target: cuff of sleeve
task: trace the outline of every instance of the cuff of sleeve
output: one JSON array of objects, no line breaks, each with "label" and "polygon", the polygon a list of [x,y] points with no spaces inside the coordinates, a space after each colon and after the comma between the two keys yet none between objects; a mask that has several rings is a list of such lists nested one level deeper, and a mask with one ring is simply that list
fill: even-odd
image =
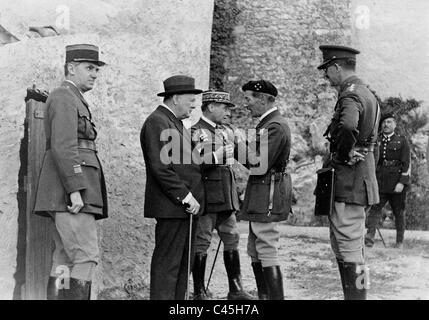
[{"label": "cuff of sleeve", "polygon": [[401,178],[400,176],[399,182],[405,185],[409,185],[410,181],[410,177],[407,175],[401,175]]},{"label": "cuff of sleeve", "polygon": [[64,178],[63,184],[65,191],[69,194],[75,191],[86,189],[87,189],[88,185],[86,178],[83,174],[78,174]]},{"label": "cuff of sleeve", "polygon": [[192,196],[192,194],[190,191],[182,201],[182,204],[188,203],[190,200]]}]

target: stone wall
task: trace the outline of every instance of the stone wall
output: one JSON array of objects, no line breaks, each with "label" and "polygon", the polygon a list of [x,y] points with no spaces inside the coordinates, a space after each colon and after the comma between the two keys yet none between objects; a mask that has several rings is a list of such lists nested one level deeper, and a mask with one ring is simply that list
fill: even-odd
[{"label": "stone wall", "polygon": [[[265,78],[273,82],[279,90],[278,104],[283,114],[289,121],[292,131],[292,147],[290,168],[292,172],[295,199],[294,214],[288,222],[296,224],[320,223],[313,218],[315,172],[321,165],[321,158],[315,155],[322,155],[326,149],[326,139],[322,136],[332,115],[336,95],[316,67],[320,64],[322,56],[318,46],[325,43],[351,45],[362,51],[357,57],[357,73],[375,90],[382,99],[392,96],[409,97],[424,101],[421,112],[427,112],[429,80],[427,76],[429,67],[428,52],[429,35],[428,31],[429,3],[423,0],[402,1],[340,0],[271,1],[251,0],[215,0],[211,66],[211,86],[230,91],[238,106],[244,106],[241,85],[251,79]],[[233,123],[240,127],[249,127],[255,124],[243,107],[233,113]]]},{"label": "stone wall", "polygon": [[[194,76],[198,87],[207,88],[209,79],[209,57],[213,1],[201,1],[197,9],[193,0],[175,0],[159,1],[151,0],[122,2],[110,0],[98,0],[87,2],[75,0],[42,0],[37,2],[26,0],[11,1],[0,0],[0,25],[16,36],[20,41],[0,46],[0,104],[2,112],[0,118],[0,193],[2,197],[0,203],[0,299],[11,299],[15,288],[14,274],[20,264],[18,248],[18,203],[17,199],[20,143],[24,133],[25,103],[26,88],[35,83],[39,88],[52,89],[63,79],[64,47],[68,44],[79,43],[93,43],[99,45],[102,57],[109,65],[103,69],[94,90],[86,94],[99,133],[98,144],[100,158],[104,169],[108,187],[110,218],[100,223],[101,247],[103,254],[98,283],[104,297],[128,298],[124,285],[128,291],[147,286],[151,252],[153,244],[153,220],[143,218],[145,183],[145,169],[139,139],[140,129],[147,115],[154,110],[160,100],[155,94],[163,91],[162,80],[174,74],[186,74]],[[56,25],[56,21],[60,23],[60,37],[34,38],[28,36],[28,26]],[[70,13],[70,29],[64,19],[64,4]],[[197,111],[192,120],[199,115]]]},{"label": "stone wall", "polygon": [[[321,164],[319,156],[315,162],[314,155],[323,153],[325,149],[325,140],[322,136],[327,123],[330,118],[334,103],[334,92],[326,86],[326,82],[317,68],[321,60],[319,45],[325,43],[350,43],[352,31],[350,1],[321,0],[291,1],[216,0],[213,31],[211,66],[211,86],[229,91],[237,104],[242,107],[244,103],[241,88],[242,84],[252,79],[266,78],[275,84],[279,92],[277,103],[283,114],[289,121],[293,137],[290,167],[293,171],[294,191],[297,202],[294,208],[294,214],[291,218],[292,223],[307,223],[311,221],[312,207],[314,203],[313,195],[315,171]],[[238,108],[233,115],[233,123],[240,127],[247,127],[255,124],[249,117],[248,111]]]}]

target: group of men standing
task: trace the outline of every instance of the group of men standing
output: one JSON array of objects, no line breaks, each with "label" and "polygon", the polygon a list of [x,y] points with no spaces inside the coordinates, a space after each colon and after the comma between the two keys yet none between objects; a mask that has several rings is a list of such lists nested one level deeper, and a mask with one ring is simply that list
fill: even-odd
[{"label": "group of men standing", "polygon": [[[146,165],[147,175],[145,203],[145,216],[157,218],[156,240],[151,267],[151,299],[184,299],[190,268],[186,269],[188,259],[191,259],[195,299],[209,299],[205,286],[205,275],[207,256],[213,230],[217,229],[224,246],[223,256],[229,284],[228,300],[248,300],[254,298],[244,291],[241,281],[240,261],[238,248],[239,236],[235,214],[240,210],[235,175],[231,165],[236,158],[251,171],[240,215],[241,219],[249,222],[248,252],[251,257],[260,298],[283,299],[283,281],[277,254],[279,234],[275,223],[286,219],[291,209],[291,181],[286,169],[290,151],[291,139],[289,127],[274,104],[277,90],[273,84],[266,80],[250,81],[242,87],[248,108],[254,117],[259,117],[255,140],[251,142],[238,138],[231,129],[222,124],[234,105],[227,92],[196,90],[193,77],[179,75],[170,77],[164,81],[165,92],[158,94],[164,97],[163,102],[146,120],[141,131],[141,143]],[[195,95],[202,93],[202,118],[188,131],[180,121],[187,118],[194,107]],[[159,139],[166,131],[172,139]],[[188,164],[182,160],[188,155],[191,160]]]},{"label": "group of men standing", "polygon": [[[243,289],[238,246],[240,237],[237,228],[237,213],[249,226],[247,252],[250,257],[259,299],[284,299],[284,293],[281,266],[278,258],[279,222],[286,220],[291,211],[292,197],[292,181],[287,169],[291,145],[291,134],[287,122],[276,105],[277,89],[269,80],[248,81],[242,87],[245,103],[252,117],[259,119],[253,139],[239,134],[223,122],[234,106],[227,92],[196,89],[193,77],[177,75],[164,80],[164,92],[157,94],[164,99],[144,122],[140,136],[141,145],[146,166],[145,217],[156,219],[155,244],[151,264],[150,299],[185,299],[191,270],[194,282],[194,299],[208,299],[210,295],[205,286],[207,252],[215,228],[224,244],[223,257],[229,284],[228,300],[255,299]],[[45,120],[47,144],[39,182],[34,213],[49,217],[52,222],[55,245],[52,269],[48,284],[48,299],[89,299],[93,272],[99,258],[95,220],[107,217],[107,200],[103,173],[94,141],[97,135],[88,106],[82,94],[92,89],[100,66],[106,64],[98,59],[98,48],[91,45],[74,45],[66,47],[65,82],[49,95]],[[323,53],[323,62],[318,68],[325,71],[325,76],[338,91],[338,99],[332,120],[326,132],[330,145],[330,155],[323,165],[335,169],[335,200],[333,214],[329,217],[331,244],[337,258],[345,299],[362,299],[366,297],[368,273],[364,258],[364,234],[366,209],[380,201],[377,181],[375,151],[380,112],[375,96],[355,74],[357,50],[345,46],[320,46]],[[381,142],[379,167],[387,166],[399,174],[394,191],[399,194],[407,183],[408,166],[402,163],[399,172],[394,159],[405,142],[385,132],[386,141]],[[243,202],[240,206],[233,166],[234,161],[241,162],[250,172]],[[182,120],[190,117],[198,94],[202,94],[202,117],[189,129],[184,127]],[[66,265],[71,272],[65,287],[57,267]],[[393,202],[394,197],[381,197]],[[387,144],[395,140],[393,148]],[[370,227],[367,238],[373,234]],[[400,243],[403,232],[397,237]]]}]

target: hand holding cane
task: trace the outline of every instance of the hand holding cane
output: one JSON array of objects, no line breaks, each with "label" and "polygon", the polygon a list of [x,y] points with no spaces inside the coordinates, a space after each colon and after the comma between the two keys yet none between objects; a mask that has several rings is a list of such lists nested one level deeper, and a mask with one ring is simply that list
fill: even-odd
[{"label": "hand holding cane", "polygon": [[189,300],[190,295],[189,291],[190,287],[189,284],[191,268],[191,264],[192,242],[192,233],[193,215],[199,214],[198,213],[200,208],[200,206],[197,200],[192,196],[189,203],[185,203],[186,213],[187,211],[190,215],[189,228],[188,251],[188,256],[187,275],[187,279],[186,300]]},{"label": "hand holding cane", "polygon": [[189,293],[190,288],[189,283],[190,279],[191,265],[191,260],[192,240],[192,227],[193,219],[193,215],[191,212],[190,216],[189,229],[188,251],[188,255],[187,274],[187,280],[186,299],[184,300],[190,300],[190,291]]}]

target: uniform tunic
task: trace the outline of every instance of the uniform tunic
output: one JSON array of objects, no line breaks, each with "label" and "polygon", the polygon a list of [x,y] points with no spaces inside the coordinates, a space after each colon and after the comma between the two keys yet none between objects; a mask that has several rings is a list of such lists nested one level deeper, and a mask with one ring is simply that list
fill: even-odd
[{"label": "uniform tunic", "polygon": [[[371,150],[375,143],[377,137],[378,119],[379,108],[375,96],[363,82],[356,76],[350,76],[340,86],[338,100],[336,104],[333,118],[327,132],[330,143],[331,158],[325,163],[325,167],[333,167],[336,173],[335,184],[335,200],[333,214],[329,217],[331,245],[337,259],[347,262],[364,264],[363,249],[363,240],[365,228],[365,207],[379,202],[377,179],[375,175],[375,165],[374,154]],[[348,165],[349,153],[353,149],[365,154],[365,159],[352,165]]]},{"label": "uniform tunic", "polygon": [[[379,157],[376,172],[379,188],[380,202],[371,208],[368,216],[367,225],[371,234],[375,233],[375,228],[381,224],[382,220],[382,209],[388,201],[391,205],[394,216],[397,233],[397,242],[402,242],[405,229],[405,216],[404,212],[406,196],[406,192],[410,184],[410,150],[409,145],[405,137],[394,133],[390,136],[380,135],[378,144],[379,150]],[[394,192],[395,188],[398,183],[402,183],[404,187],[403,191],[399,193]]]}]

